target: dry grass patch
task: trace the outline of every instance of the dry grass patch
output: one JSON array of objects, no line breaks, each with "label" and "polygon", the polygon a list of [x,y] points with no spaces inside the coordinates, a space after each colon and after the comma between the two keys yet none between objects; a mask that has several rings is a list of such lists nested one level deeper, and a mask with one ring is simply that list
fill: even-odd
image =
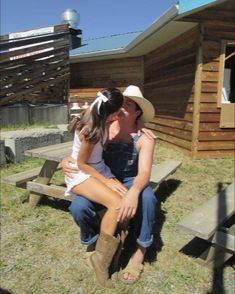
[{"label": "dry grass patch", "polygon": [[[176,224],[191,211],[215,194],[220,183],[225,187],[234,179],[234,159],[222,159],[192,160],[176,150],[163,146],[158,142],[155,151],[155,158],[157,162],[168,159],[182,160],[183,164],[167,181],[169,190],[162,184],[156,193],[161,204],[158,208],[156,220],[156,242],[146,257],[145,270],[141,280],[134,285],[125,285],[121,282],[116,282],[115,290],[103,290],[94,283],[94,276],[92,271],[86,264],[83,257],[85,249],[80,243],[79,230],[74,223],[68,211],[69,203],[52,199],[45,199],[34,209],[29,209],[26,204],[27,194],[25,190],[4,184],[1,185],[1,287],[14,294],[57,294],[118,293],[149,294],[162,293],[166,294],[211,293],[213,272],[197,263],[194,259],[178,251],[189,241],[191,237],[177,230]],[[220,285],[226,294],[234,294],[234,266],[230,260],[223,269],[222,279]],[[2,168],[1,175],[7,175],[38,166],[43,162],[39,160],[30,159],[20,163]],[[63,176],[60,172],[53,178],[56,183],[62,182]]]}]

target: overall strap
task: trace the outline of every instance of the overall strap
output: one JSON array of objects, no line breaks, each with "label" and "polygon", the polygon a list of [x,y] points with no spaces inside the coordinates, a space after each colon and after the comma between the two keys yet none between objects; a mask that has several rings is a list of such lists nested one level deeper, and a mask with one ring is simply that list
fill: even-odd
[{"label": "overall strap", "polygon": [[133,137],[133,141],[136,142],[137,142],[143,133],[144,132],[139,132]]}]

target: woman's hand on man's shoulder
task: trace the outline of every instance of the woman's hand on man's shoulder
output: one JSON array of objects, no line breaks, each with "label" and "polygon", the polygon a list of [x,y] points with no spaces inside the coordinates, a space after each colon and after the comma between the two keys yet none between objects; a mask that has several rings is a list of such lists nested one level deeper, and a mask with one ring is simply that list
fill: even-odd
[{"label": "woman's hand on man's shoulder", "polygon": [[146,128],[142,128],[141,130],[148,139],[152,140],[153,138],[153,140],[157,139],[157,137],[153,132],[152,130]]}]

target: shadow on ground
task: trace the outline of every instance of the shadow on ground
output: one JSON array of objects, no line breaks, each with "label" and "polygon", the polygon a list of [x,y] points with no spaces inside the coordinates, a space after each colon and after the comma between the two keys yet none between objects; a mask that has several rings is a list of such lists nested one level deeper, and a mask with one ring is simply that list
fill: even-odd
[{"label": "shadow on ground", "polygon": [[163,203],[168,199],[166,198],[170,197],[173,192],[177,190],[177,189],[181,183],[181,181],[179,180],[173,179],[169,179],[165,181],[160,185],[155,193],[157,197],[158,201],[159,202],[163,202]]},{"label": "shadow on ground", "polygon": [[[46,196],[44,194],[37,205],[38,206],[42,205],[43,206],[48,206],[55,209],[59,209],[60,210],[69,212],[69,209],[68,209],[71,203],[71,202],[66,200],[52,197]],[[22,203],[27,204],[29,201],[29,192],[28,192],[24,199],[23,198]],[[64,186],[63,184],[62,186]]]},{"label": "shadow on ground", "polygon": [[[153,230],[153,242],[151,246],[147,250],[145,257],[145,262],[151,263],[157,261],[157,254],[161,251],[164,244],[161,238],[161,234],[162,228],[166,219],[165,212],[161,207],[161,203],[165,202],[167,198],[171,196],[171,195],[178,187],[182,182],[178,180],[170,179],[160,185],[155,193],[158,201],[156,207],[156,214]],[[120,268],[125,268],[129,260],[135,251],[136,249],[136,239],[130,231],[125,241],[123,250],[120,259]]]},{"label": "shadow on ground", "polygon": [[[72,202],[60,199],[53,198],[45,196],[43,196],[39,204],[37,205],[48,206],[52,208],[61,210],[69,212],[68,206],[69,207],[71,203]],[[28,199],[27,201],[24,202],[28,202]]]},{"label": "shadow on ground", "polygon": [[0,289],[0,294],[11,294],[13,293],[8,291],[8,290],[1,288]]}]

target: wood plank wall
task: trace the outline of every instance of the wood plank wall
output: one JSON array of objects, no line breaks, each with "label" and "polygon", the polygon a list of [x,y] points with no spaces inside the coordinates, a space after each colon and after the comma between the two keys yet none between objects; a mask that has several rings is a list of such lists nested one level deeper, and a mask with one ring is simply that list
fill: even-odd
[{"label": "wood plank wall", "polygon": [[144,63],[144,91],[145,97],[149,99],[154,104],[156,111],[156,115],[153,121],[146,125],[156,131],[156,134],[164,141],[173,144],[186,150],[191,151],[192,132],[193,112],[194,82],[195,76],[196,56],[199,38],[199,31],[197,27],[167,43],[145,56]]},{"label": "wood plank wall", "polygon": [[134,58],[113,59],[107,60],[76,63],[72,63],[70,66],[71,77],[70,82],[70,95],[77,95],[81,98],[87,99],[92,98],[96,96],[97,91],[106,87],[116,87],[122,90],[123,89],[130,84],[134,84],[140,86],[142,89],[143,81],[143,72],[142,67],[143,57],[136,57]]},{"label": "wood plank wall", "polygon": [[[14,38],[8,35],[0,36],[0,43],[1,47],[0,54],[0,68],[1,82],[0,105],[5,105],[20,102],[43,103],[62,103],[67,100],[69,84],[69,50],[70,44],[69,37],[70,33],[67,25],[59,25],[55,26],[21,33],[16,33]],[[24,36],[28,32],[29,36]]]},{"label": "wood plank wall", "polygon": [[235,129],[221,129],[219,125],[220,121],[220,107],[218,107],[218,99],[220,99],[217,94],[219,83],[219,78],[221,46],[221,40],[235,40],[235,0],[230,0],[221,4],[194,14],[183,19],[187,21],[194,21],[202,24],[203,30],[203,43],[202,43],[203,59],[201,92],[200,109],[200,120],[197,157],[208,157],[206,156],[218,157],[228,155],[234,155],[235,143]]}]

